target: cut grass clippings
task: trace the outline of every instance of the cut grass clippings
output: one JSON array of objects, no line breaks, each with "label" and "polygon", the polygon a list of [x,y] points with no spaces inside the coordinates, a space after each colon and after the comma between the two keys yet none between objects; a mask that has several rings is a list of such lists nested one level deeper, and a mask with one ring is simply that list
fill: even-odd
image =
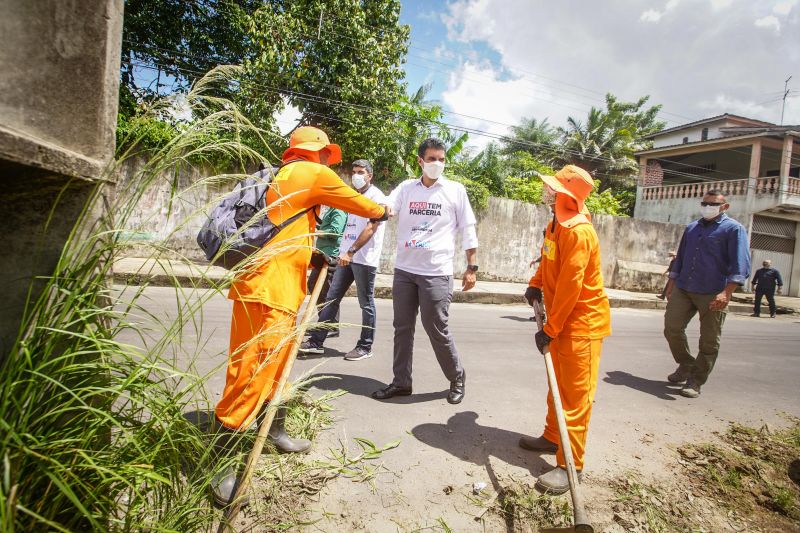
[{"label": "cut grass clippings", "polygon": [[552,496],[540,494],[533,486],[513,480],[500,488],[498,496],[493,502],[490,510],[501,517],[505,523],[507,532],[523,532],[540,527],[564,527],[572,524],[572,513],[569,501],[569,492],[564,496]]},{"label": "cut grass clippings", "polygon": [[[332,479],[345,477],[357,482],[371,483],[380,473],[387,472],[382,465],[373,462],[381,457],[384,452],[399,446],[399,440],[379,446],[367,439],[354,438],[357,448],[355,452],[349,449],[346,443],[340,443],[340,447],[329,449],[323,459],[312,459],[302,454],[276,454],[274,449],[262,459],[253,477],[252,498],[250,505],[244,509],[239,525],[239,531],[286,531],[312,524],[315,520],[309,517],[306,506]],[[290,435],[313,440],[320,431],[332,423],[330,401],[344,394],[343,390],[337,390],[315,399],[307,395],[302,395],[291,400],[288,405],[287,429]]]},{"label": "cut grass clippings", "polygon": [[759,529],[777,531],[800,531],[800,486],[798,482],[797,467],[800,456],[800,420],[792,417],[788,428],[773,432],[766,425],[760,430],[732,423],[727,432],[721,436],[721,444],[686,445],[680,448],[681,460],[695,492],[717,500],[725,507],[746,516],[749,522]]}]

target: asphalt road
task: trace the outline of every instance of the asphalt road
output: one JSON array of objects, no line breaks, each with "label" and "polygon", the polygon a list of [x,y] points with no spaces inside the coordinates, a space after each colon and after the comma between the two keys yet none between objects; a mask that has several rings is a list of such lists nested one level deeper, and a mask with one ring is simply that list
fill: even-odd
[{"label": "asphalt road", "polygon": [[[450,406],[445,399],[448,386],[419,323],[415,342],[414,395],[379,403],[368,395],[391,380],[392,312],[390,300],[377,300],[378,324],[373,358],[357,362],[344,361],[342,356],[356,345],[358,328],[343,328],[341,337],[326,342],[326,354],[297,361],[295,375],[303,373],[328,376],[313,384],[312,394],[344,388],[349,393],[335,401],[337,422],[315,445],[318,454],[342,442],[354,449],[352,437],[365,437],[379,444],[401,438],[401,445],[382,457],[389,474],[379,477],[373,486],[342,480],[334,482],[321,496],[317,511],[327,517],[317,527],[325,531],[346,528],[378,531],[427,526],[441,516],[455,531],[474,528],[466,498],[453,499],[442,490],[447,484],[464,493],[476,481],[495,486],[500,478],[534,476],[552,464],[552,456],[540,457],[519,449],[516,444],[522,433],[540,434],[545,411],[546,380],[543,362],[533,346],[529,307],[474,304],[453,304],[450,323],[467,372],[466,398],[460,405]],[[587,446],[586,470],[589,478],[602,479],[631,469],[655,477],[668,475],[663,465],[681,442],[708,439],[732,421],[758,426],[784,424],[783,412],[800,417],[800,322],[797,318],[759,319],[730,314],[724,328],[721,352],[713,373],[698,399],[683,399],[665,378],[675,367],[662,334],[662,312],[648,310],[612,309],[613,334],[604,344],[599,382]],[[183,343],[173,351],[182,365],[199,373],[214,372],[207,384],[208,400],[213,404],[222,389],[231,303],[217,293],[203,305],[202,321],[188,321]],[[175,316],[176,291],[165,288],[149,288],[139,303],[159,320]],[[360,324],[360,311],[354,298],[344,300],[341,321]],[[690,326],[691,345],[696,345],[697,321]]]}]

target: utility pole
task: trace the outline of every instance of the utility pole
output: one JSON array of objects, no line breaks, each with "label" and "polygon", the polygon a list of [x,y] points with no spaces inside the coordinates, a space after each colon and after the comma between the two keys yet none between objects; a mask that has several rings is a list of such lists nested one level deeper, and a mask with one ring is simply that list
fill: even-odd
[{"label": "utility pole", "polygon": [[785,81],[784,93],[783,98],[780,125],[783,125],[785,106],[786,100],[789,93],[788,87],[788,83],[792,78],[791,74]]}]

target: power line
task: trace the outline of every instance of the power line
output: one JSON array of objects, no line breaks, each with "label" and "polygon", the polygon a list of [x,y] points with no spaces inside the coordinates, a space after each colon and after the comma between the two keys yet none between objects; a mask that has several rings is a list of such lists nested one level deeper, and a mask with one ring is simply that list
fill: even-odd
[{"label": "power line", "polygon": [[[378,113],[389,118],[404,118],[410,121],[433,126],[444,126],[452,130],[465,132],[528,147],[553,150],[553,146],[548,144],[512,139],[504,135],[496,134],[475,128],[457,125],[441,121],[440,122],[423,119],[402,113],[383,110],[367,105],[348,102],[327,97],[316,96],[285,88],[271,86],[264,84],[254,84],[259,88],[273,94],[281,95],[286,94],[298,99],[313,103],[324,104],[334,104]],[[560,148],[561,152],[581,158],[585,160],[615,163],[613,159],[568,149]],[[142,68],[156,68],[143,63],[137,63]],[[201,72],[188,69],[181,69],[186,71],[201,74]]]},{"label": "power line", "polygon": [[[286,94],[303,101],[320,104],[331,104],[369,111],[382,115],[388,118],[402,118],[422,125],[439,127],[443,126],[454,131],[460,131],[524,147],[548,150],[558,149],[562,154],[571,155],[589,161],[616,163],[613,159],[597,155],[593,155],[543,143],[513,139],[501,134],[497,134],[474,128],[456,125],[441,121],[438,122],[411,116],[403,113],[387,111],[367,105],[348,102],[327,97],[318,96],[264,84],[255,84],[258,88],[267,92],[281,96]],[[665,170],[676,175],[680,175],[703,181],[713,181],[713,180],[692,174],[671,170]],[[307,112],[307,114],[325,118],[346,124],[353,124],[343,120],[314,112]],[[666,162],[691,167],[697,166],[663,159]],[[145,63],[137,62],[140,67],[152,69],[156,68]],[[180,70],[197,74],[203,74],[202,72],[175,67]],[[715,170],[716,173],[738,177],[738,175]],[[727,148],[726,150],[749,155],[745,152],[738,151],[734,148]]]}]

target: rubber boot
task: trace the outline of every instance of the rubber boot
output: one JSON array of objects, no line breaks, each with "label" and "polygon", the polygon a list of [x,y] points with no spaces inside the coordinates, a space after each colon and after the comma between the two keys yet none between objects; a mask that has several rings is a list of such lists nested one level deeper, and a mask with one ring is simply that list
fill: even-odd
[{"label": "rubber boot", "polygon": [[[308,451],[312,444],[310,440],[304,439],[293,439],[287,433],[285,427],[285,422],[287,411],[286,406],[280,406],[277,410],[268,434],[269,440],[281,453],[304,453]],[[263,410],[266,411],[266,403]]]},{"label": "rubber boot", "polygon": [[[211,485],[214,501],[218,505],[222,507],[228,506],[231,502],[237,482],[238,472],[241,466],[241,457],[237,454],[236,461],[214,475],[211,482]],[[240,436],[239,432],[230,429],[218,423],[219,434],[215,444],[215,448],[219,458],[229,458],[234,454],[238,444]],[[250,500],[249,495],[244,495],[240,502],[242,506],[247,506]]]}]

